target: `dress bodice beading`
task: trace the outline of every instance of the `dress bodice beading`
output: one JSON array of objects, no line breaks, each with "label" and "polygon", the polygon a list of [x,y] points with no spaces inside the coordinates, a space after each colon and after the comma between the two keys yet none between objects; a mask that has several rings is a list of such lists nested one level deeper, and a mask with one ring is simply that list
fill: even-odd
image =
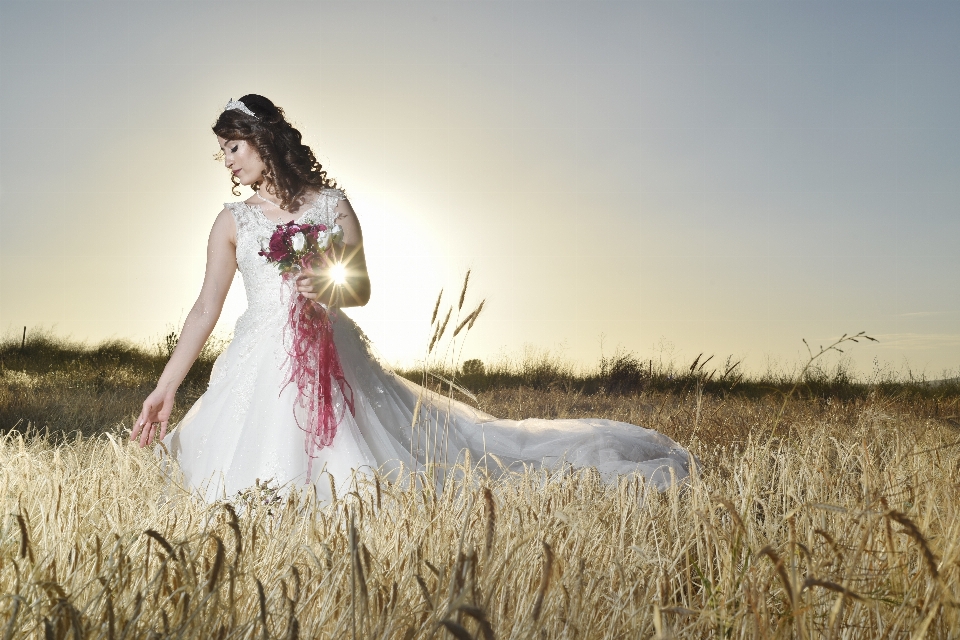
[{"label": "dress bodice beading", "polygon": [[[268,244],[278,222],[269,220],[258,205],[238,202],[224,205],[233,215],[236,227],[236,257],[239,271],[242,277],[248,307],[236,321],[233,340],[239,363],[246,363],[257,344],[268,343],[273,345],[273,359],[279,366],[286,361],[287,353],[284,334],[293,288],[292,282],[284,282],[277,267],[258,253]],[[324,224],[331,228],[337,216],[336,205],[344,196],[341,190],[325,189],[296,221],[305,224]],[[240,396],[246,396],[247,388],[254,384],[255,372],[247,367],[240,376],[243,382],[237,386]],[[219,382],[226,373],[223,367],[215,365],[210,383]],[[242,401],[238,406],[244,408]]]},{"label": "dress bodice beading", "polygon": [[[279,300],[289,296],[289,292],[284,292],[281,286],[282,279],[276,266],[258,253],[265,247],[278,224],[268,219],[258,205],[239,202],[224,205],[233,213],[236,225],[236,255],[239,270],[243,276],[245,291],[250,309],[256,307],[264,310],[269,307],[276,308]],[[331,228],[337,215],[336,207],[343,194],[338,190],[328,189],[321,192],[319,196],[295,222],[306,224],[323,224]],[[278,306],[285,310],[288,305],[284,304]]]},{"label": "dress bodice beading", "polygon": [[[236,253],[238,268],[242,275],[248,308],[238,321],[235,334],[243,334],[249,323],[262,327],[268,325],[282,328],[289,305],[289,299],[293,291],[292,285],[284,283],[277,267],[258,253],[268,242],[278,223],[269,220],[258,205],[239,202],[224,205],[232,212],[236,225]],[[306,224],[323,224],[331,228],[337,216],[336,205],[344,197],[341,190],[325,189],[295,222]]]}]

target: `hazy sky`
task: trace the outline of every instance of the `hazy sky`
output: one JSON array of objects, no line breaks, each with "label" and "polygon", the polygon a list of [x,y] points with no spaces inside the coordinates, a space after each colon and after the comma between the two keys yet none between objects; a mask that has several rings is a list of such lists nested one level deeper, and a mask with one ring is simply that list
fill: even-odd
[{"label": "hazy sky", "polygon": [[[367,308],[351,312],[389,362],[411,362],[429,341],[429,315],[440,286],[455,296],[464,271],[473,268],[471,300],[488,299],[464,355],[488,359],[532,345],[589,365],[620,347],[647,357],[733,354],[759,370],[770,360],[796,362],[803,337],[815,343],[864,329],[882,341],[850,351],[862,369],[909,366],[933,376],[960,366],[960,2],[799,1],[457,2],[0,1],[0,330],[10,333],[41,326],[85,340],[119,337],[152,342],[183,319],[200,289],[208,228],[231,192],[210,127],[228,98],[260,92],[285,108],[332,175],[347,189],[364,229],[375,295]],[[227,334],[245,302],[237,281],[218,331]]]}]

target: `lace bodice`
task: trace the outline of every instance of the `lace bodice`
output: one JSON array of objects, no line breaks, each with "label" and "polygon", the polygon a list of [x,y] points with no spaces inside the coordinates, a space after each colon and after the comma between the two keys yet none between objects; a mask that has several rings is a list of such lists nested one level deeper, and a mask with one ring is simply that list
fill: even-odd
[{"label": "lace bodice", "polygon": [[[264,215],[259,205],[241,202],[225,204],[233,213],[236,224],[236,255],[239,270],[242,274],[248,305],[248,312],[265,320],[279,311],[286,312],[291,291],[284,286],[276,265],[270,263],[258,253],[267,243],[277,224]],[[295,220],[299,223],[312,224],[324,224],[331,228],[337,215],[336,205],[344,196],[341,190],[327,189],[322,191],[317,199]]]},{"label": "lace bodice", "polygon": [[[236,225],[236,255],[238,267],[242,277],[247,300],[247,309],[237,320],[234,331],[234,341],[241,363],[253,350],[257,344],[266,341],[276,345],[275,358],[278,363],[285,361],[286,352],[283,346],[283,330],[286,324],[293,287],[292,282],[284,282],[276,266],[258,253],[268,242],[277,225],[266,217],[258,205],[238,202],[224,204],[232,212]],[[337,215],[336,205],[344,196],[341,190],[328,189],[323,191],[296,221],[304,223],[332,225]],[[253,385],[254,371],[245,371],[237,390],[241,397]],[[211,379],[211,384],[226,372],[215,366]]]}]

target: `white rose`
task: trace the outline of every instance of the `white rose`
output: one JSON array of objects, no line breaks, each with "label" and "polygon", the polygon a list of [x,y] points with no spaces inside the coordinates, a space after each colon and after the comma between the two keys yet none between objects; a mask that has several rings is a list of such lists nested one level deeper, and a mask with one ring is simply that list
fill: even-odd
[{"label": "white rose", "polygon": [[342,243],[344,234],[342,227],[338,224],[334,224],[332,231],[332,235],[334,240],[338,243]]},{"label": "white rose", "polygon": [[298,252],[302,250],[306,243],[306,239],[301,231],[293,236],[291,240],[294,251]]},{"label": "white rose", "polygon": [[319,231],[317,238],[317,244],[320,251],[326,251],[329,246],[330,242],[330,234],[326,231]]}]

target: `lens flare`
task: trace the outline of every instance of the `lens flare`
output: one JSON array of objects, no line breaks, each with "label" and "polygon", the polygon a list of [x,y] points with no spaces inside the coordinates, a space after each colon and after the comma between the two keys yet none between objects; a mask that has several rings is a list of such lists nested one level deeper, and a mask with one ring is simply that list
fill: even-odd
[{"label": "lens flare", "polygon": [[337,263],[332,266],[330,272],[331,277],[335,285],[342,285],[346,283],[346,269],[342,263]]}]

